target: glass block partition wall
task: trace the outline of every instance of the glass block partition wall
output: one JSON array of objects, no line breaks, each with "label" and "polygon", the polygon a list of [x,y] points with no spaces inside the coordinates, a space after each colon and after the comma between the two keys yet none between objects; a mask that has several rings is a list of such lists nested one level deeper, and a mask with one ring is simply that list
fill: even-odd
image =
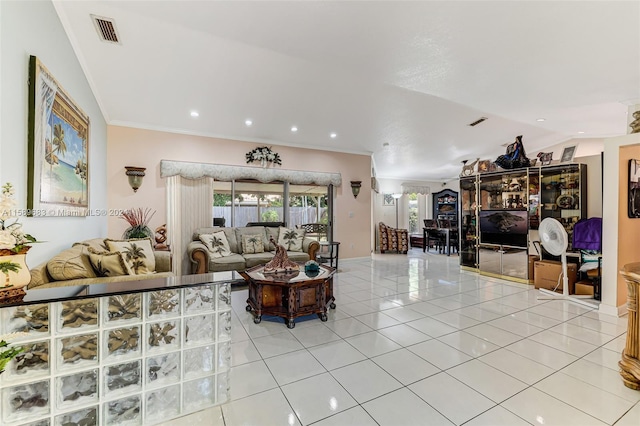
[{"label": "glass block partition wall", "polygon": [[224,282],[149,291],[0,308],[0,334],[20,332],[25,334],[11,340],[26,350],[14,359],[0,376],[0,425],[138,425],[158,423],[225,402],[229,396],[229,382],[231,339],[230,283]]}]

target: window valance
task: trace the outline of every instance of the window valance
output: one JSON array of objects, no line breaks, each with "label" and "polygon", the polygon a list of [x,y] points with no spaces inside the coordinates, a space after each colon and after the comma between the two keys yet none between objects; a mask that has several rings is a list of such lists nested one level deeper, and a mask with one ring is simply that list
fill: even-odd
[{"label": "window valance", "polygon": [[405,194],[409,194],[414,193],[421,194],[425,195],[430,193],[430,188],[429,186],[425,186],[407,183],[402,183],[401,188],[402,186],[402,193]]},{"label": "window valance", "polygon": [[285,181],[294,184],[298,184],[333,185],[337,187],[341,186],[341,173],[319,172],[279,169],[217,164],[186,162],[167,160],[161,160],[160,165],[160,175],[164,178],[174,176],[179,176],[189,179],[197,179],[205,177],[210,177],[217,181],[247,180],[256,180],[264,183],[278,181]]}]

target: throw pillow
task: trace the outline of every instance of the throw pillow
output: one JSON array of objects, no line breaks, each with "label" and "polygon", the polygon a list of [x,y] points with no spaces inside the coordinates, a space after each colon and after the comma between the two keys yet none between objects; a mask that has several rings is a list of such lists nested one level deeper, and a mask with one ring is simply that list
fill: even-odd
[{"label": "throw pillow", "polygon": [[92,278],[96,277],[94,270],[89,258],[88,247],[83,245],[78,245],[63,251],[47,262],[47,269],[52,278],[59,281],[87,278]]},{"label": "throw pillow", "polygon": [[262,235],[255,234],[253,235],[243,235],[242,243],[243,253],[251,254],[256,253],[264,253],[264,246],[263,239]]},{"label": "throw pillow", "polygon": [[284,246],[287,251],[302,252],[303,250],[302,248],[304,236],[304,230],[297,230],[280,227],[279,230],[278,244]]},{"label": "throw pillow", "polygon": [[123,254],[123,256],[133,274],[138,275],[155,273],[155,257],[152,244],[150,238],[144,238],[140,239],[118,240],[105,239],[105,242],[110,252],[117,251]]},{"label": "throw pillow", "polygon": [[232,254],[230,250],[228,241],[224,232],[220,231],[209,234],[201,234],[199,237],[200,241],[206,246],[209,252],[211,257],[218,258],[229,256]]},{"label": "throw pillow", "polygon": [[123,254],[117,251],[113,252],[98,252],[91,248],[88,248],[88,255],[91,263],[97,275],[101,277],[107,277],[129,275],[133,275],[124,259]]}]

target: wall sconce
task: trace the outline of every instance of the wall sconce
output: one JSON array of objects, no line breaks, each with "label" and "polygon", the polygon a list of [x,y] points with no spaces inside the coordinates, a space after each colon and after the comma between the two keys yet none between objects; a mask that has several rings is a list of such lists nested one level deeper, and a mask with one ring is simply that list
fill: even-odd
[{"label": "wall sconce", "polygon": [[144,177],[146,168],[142,167],[125,166],[126,171],[125,173],[128,177],[128,181],[134,192],[136,192],[141,185]]},{"label": "wall sconce", "polygon": [[359,195],[361,187],[361,181],[352,181],[350,182],[352,191],[354,198],[357,198],[358,194]]}]

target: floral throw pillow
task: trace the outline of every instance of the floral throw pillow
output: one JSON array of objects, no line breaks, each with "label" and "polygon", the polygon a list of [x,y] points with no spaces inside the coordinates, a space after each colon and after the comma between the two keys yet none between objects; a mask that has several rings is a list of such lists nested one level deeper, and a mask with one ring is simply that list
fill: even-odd
[{"label": "floral throw pillow", "polygon": [[258,253],[264,253],[264,246],[263,239],[262,235],[257,234],[253,235],[242,235],[242,245],[243,253],[251,254]]},{"label": "floral throw pillow", "polygon": [[233,253],[230,250],[229,244],[225,234],[222,230],[211,234],[200,234],[199,238],[202,243],[206,246],[209,252],[211,257],[215,258],[219,258],[229,256]]},{"label": "floral throw pillow", "polygon": [[302,230],[297,230],[280,227],[279,229],[278,244],[284,246],[287,251],[302,252],[303,250],[302,245],[303,247],[304,231]]},{"label": "floral throw pillow", "polygon": [[138,275],[155,273],[155,257],[151,240],[147,238],[141,239],[117,240],[106,239],[105,243],[111,252],[116,251],[122,253],[123,257],[133,274]]}]

